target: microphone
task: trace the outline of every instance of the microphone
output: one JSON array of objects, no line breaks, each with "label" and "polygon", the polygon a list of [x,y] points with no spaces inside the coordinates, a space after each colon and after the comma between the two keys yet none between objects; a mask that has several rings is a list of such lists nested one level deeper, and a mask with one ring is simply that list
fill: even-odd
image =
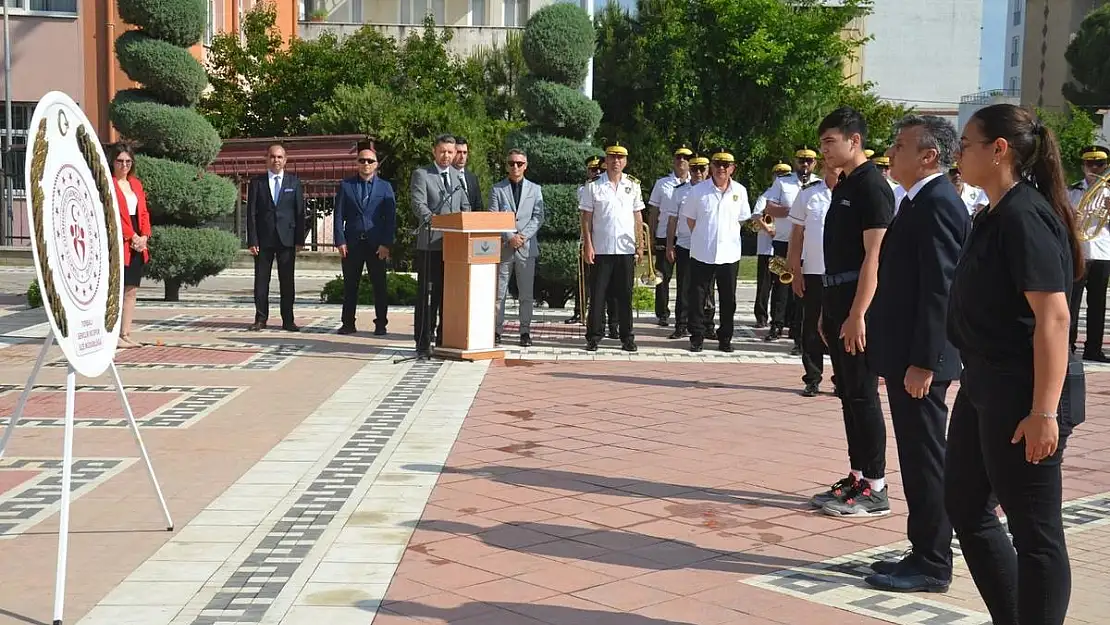
[{"label": "microphone", "polygon": [[445,204],[454,194],[463,188],[461,182],[460,182],[445,195],[440,200],[435,210],[431,211],[427,218],[424,219],[420,224],[417,229],[413,230],[411,234],[415,235],[419,234],[419,231],[425,227],[430,225],[432,217],[439,214]]}]

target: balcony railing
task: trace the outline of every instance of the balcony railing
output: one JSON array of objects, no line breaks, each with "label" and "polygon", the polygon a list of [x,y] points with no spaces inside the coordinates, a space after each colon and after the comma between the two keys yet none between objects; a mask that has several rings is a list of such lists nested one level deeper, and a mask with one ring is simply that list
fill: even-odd
[{"label": "balcony railing", "polygon": [[[315,39],[325,32],[330,32],[341,38],[348,36],[367,26],[372,28],[399,41],[403,40],[413,33],[422,33],[424,26],[414,25],[301,20],[300,25],[300,36],[304,39]],[[511,32],[519,32],[522,28],[499,26],[437,26],[438,31],[451,31],[452,37],[448,48],[457,53],[466,54],[484,46],[503,45]]]},{"label": "balcony railing", "polygon": [[986,105],[1000,99],[1020,99],[1020,89],[1016,90],[1010,89],[995,89],[983,91],[973,94],[962,96],[960,100],[961,104]]}]

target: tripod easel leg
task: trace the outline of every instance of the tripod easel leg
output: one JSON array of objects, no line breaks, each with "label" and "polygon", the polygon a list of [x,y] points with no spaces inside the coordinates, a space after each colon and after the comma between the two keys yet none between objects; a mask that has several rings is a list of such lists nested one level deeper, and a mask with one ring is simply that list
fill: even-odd
[{"label": "tripod easel leg", "polygon": [[149,477],[159,501],[166,521],[167,531],[173,531],[174,525],[169,511],[157,479],[127,397],[115,363],[111,362],[110,368],[117,391],[134,437],[147,470]]},{"label": "tripod easel leg", "polygon": [[0,441],[0,458],[2,458],[8,444],[18,422],[21,418],[27,401],[39,373],[45,361],[46,356],[54,340],[53,333],[49,332],[46,337],[34,366],[12,414],[3,437]]},{"label": "tripod easel leg", "polygon": [[66,404],[64,426],[63,459],[61,491],[61,504],[59,528],[59,536],[53,618],[54,625],[61,625],[64,604],[66,575],[69,521],[71,495],[72,451],[74,428],[75,379],[77,375],[71,366],[67,371],[66,386]]}]

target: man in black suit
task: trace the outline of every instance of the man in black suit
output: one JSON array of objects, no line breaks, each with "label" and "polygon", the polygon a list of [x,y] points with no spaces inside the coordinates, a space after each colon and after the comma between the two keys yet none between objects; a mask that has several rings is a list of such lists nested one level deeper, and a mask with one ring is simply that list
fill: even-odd
[{"label": "man in black suit", "polygon": [[472,211],[484,211],[483,196],[477,177],[470,171],[466,169],[469,155],[469,147],[464,137],[456,137],[456,151],[453,163],[454,168],[458,170],[462,184]]},{"label": "man in black suit", "polygon": [[270,144],[267,151],[268,171],[252,178],[248,185],[246,213],[248,249],[255,258],[254,296],[256,308],[255,322],[248,329],[258,331],[266,328],[269,311],[269,284],[274,261],[277,261],[280,290],[280,308],[283,330],[296,332],[300,329],[294,322],[293,307],[295,294],[294,279],[294,268],[296,251],[303,248],[306,224],[304,189],[296,175],[285,173],[286,151],[280,143]]},{"label": "man in black suit", "polygon": [[963,247],[970,231],[970,220],[965,204],[945,173],[954,161],[959,141],[953,124],[937,116],[908,115],[896,125],[896,140],[888,151],[892,176],[907,192],[883,240],[880,253],[876,293],[868,315],[867,342],[870,365],[885,380],[908,511],[907,531],[913,552],[902,560],[873,563],[874,574],[865,579],[870,585],[883,590],[907,592],[945,592],[952,575],[952,529],[945,512],[943,482],[947,418],[946,392],[961,370],[958,351],[947,341],[946,317],[950,285]]}]

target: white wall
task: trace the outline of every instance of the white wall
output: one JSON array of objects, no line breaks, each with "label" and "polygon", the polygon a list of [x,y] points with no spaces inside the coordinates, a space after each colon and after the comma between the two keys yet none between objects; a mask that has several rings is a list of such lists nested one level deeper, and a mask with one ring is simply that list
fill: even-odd
[{"label": "white wall", "polygon": [[885,99],[917,107],[922,110],[957,110],[961,96],[978,91],[982,12],[982,0],[875,0],[873,13],[866,18],[865,30],[873,39],[865,45],[863,80],[874,83],[877,94]]},{"label": "white wall", "polygon": [[[1025,23],[1025,0],[1008,0],[1008,9],[1005,17],[1006,21],[1006,35],[1004,41],[1004,47],[1002,51],[1004,74],[1002,89],[1021,91],[1021,72],[1022,64],[1021,53],[1023,55]],[[1012,61],[1013,42],[1016,37],[1018,42],[1018,53],[1016,66]],[[1015,26],[1014,19],[1015,10],[1021,13],[1019,22]]]}]

